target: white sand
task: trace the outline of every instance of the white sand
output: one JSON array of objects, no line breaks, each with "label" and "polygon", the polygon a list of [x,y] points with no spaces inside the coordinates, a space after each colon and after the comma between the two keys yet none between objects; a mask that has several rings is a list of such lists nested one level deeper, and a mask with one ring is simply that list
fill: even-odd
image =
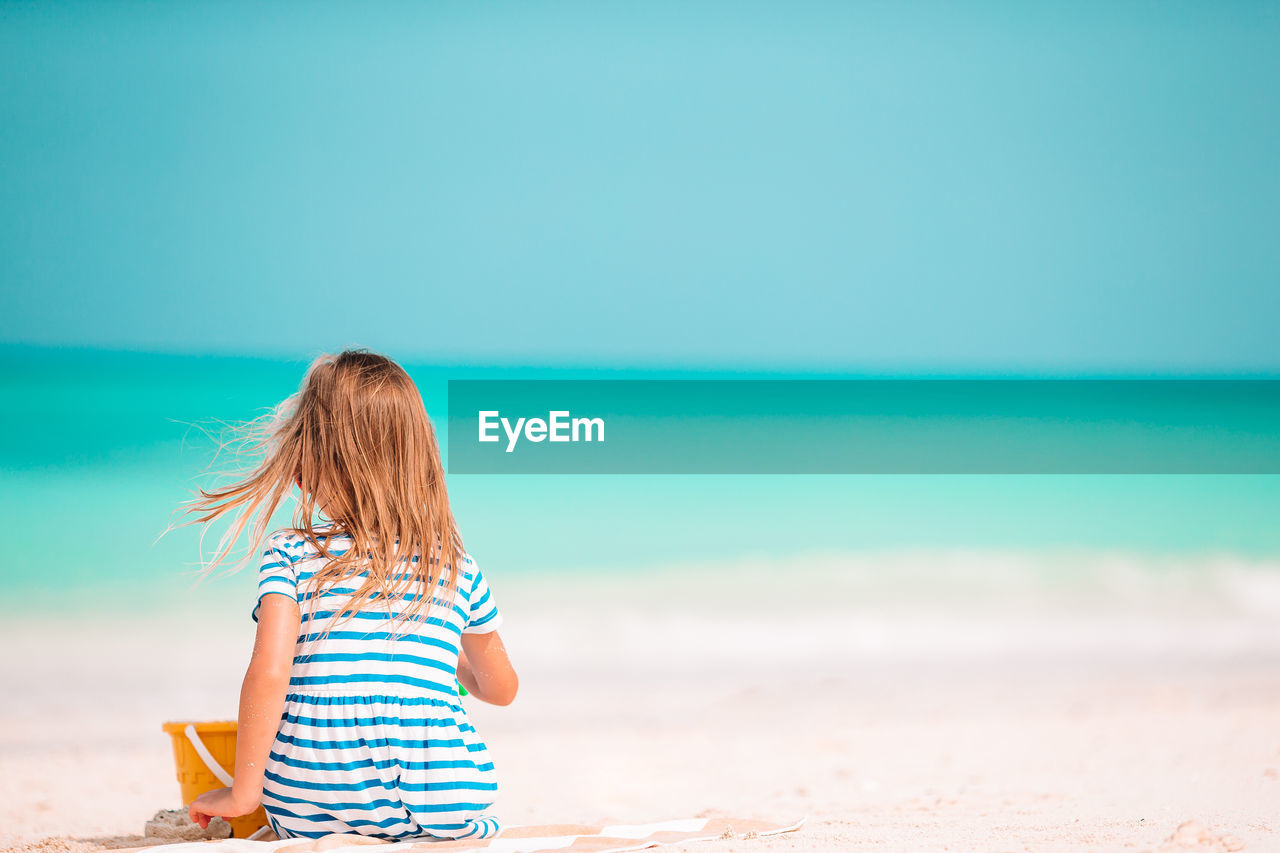
[{"label": "white sand", "polygon": [[[1174,563],[1140,569],[1117,557],[1065,555],[1075,580],[1059,582],[1063,566],[1016,555],[907,554],[727,568],[719,581],[674,570],[618,580],[589,579],[568,596],[491,572],[508,623],[503,632],[522,677],[522,693],[511,708],[474,707],[473,718],[493,750],[504,783],[497,814],[509,823],[640,822],[692,815],[811,816],[801,833],[772,840],[712,842],[691,848],[707,852],[762,850],[1280,850],[1280,569],[1265,565]],[[6,626],[0,701],[0,846],[60,837],[44,850],[93,848],[99,838],[136,835],[156,809],[178,805],[171,753],[160,723],[167,719],[230,717],[252,637],[252,622],[209,605],[186,605],[144,624],[108,621],[81,628],[65,615]],[[791,579],[778,594],[766,571]]]}]

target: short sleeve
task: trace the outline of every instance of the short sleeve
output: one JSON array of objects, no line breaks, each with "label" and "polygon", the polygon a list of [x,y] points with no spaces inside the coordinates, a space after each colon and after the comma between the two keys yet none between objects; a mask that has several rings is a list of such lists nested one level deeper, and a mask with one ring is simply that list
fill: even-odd
[{"label": "short sleeve", "polygon": [[498,629],[503,620],[491,590],[479,567],[472,561],[468,560],[472,571],[472,583],[469,601],[467,625],[463,628],[463,633],[488,633]]},{"label": "short sleeve", "polygon": [[275,534],[268,539],[261,559],[258,576],[258,590],[256,602],[252,614],[253,621],[257,621],[261,602],[264,597],[271,594],[287,595],[292,600],[297,600],[297,577],[292,560],[282,547],[284,543],[281,534]]}]

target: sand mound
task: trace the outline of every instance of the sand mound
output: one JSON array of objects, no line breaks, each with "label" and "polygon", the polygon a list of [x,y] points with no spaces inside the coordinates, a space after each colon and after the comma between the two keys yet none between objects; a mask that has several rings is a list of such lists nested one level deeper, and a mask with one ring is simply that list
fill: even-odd
[{"label": "sand mound", "polygon": [[1186,853],[1186,851],[1198,851],[1202,853],[1235,853],[1244,849],[1246,844],[1240,839],[1230,834],[1217,835],[1196,821],[1186,821],[1179,825],[1173,834],[1159,847],[1152,853]]},{"label": "sand mound", "polygon": [[232,834],[231,826],[220,817],[214,817],[207,828],[202,828],[190,819],[188,812],[184,810],[161,810],[146,824],[144,833],[147,838],[162,839],[167,842],[230,838]]}]

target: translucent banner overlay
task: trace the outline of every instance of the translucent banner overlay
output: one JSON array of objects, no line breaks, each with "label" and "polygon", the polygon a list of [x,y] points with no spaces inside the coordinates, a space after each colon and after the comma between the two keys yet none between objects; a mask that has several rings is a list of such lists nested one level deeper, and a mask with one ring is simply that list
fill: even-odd
[{"label": "translucent banner overlay", "polygon": [[450,380],[448,391],[448,470],[460,474],[1195,474],[1280,474],[1280,380],[1205,380]]}]

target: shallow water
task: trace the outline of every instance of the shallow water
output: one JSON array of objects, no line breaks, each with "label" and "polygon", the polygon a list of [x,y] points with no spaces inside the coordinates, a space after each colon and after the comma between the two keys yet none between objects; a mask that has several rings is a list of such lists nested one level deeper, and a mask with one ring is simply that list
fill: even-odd
[{"label": "shallow water", "polygon": [[[634,573],[666,565],[725,567],[744,560],[918,549],[1037,552],[1120,551],[1133,561],[1148,558],[1237,556],[1257,561],[1280,555],[1280,476],[929,476],[450,476],[449,488],[468,548],[491,574],[575,571]],[[0,567],[7,589],[36,608],[109,599],[161,605],[187,596],[202,554],[198,533],[191,527],[164,532],[195,485],[208,482],[217,424],[253,418],[296,389],[306,366],[301,362],[8,347],[0,351],[0,401],[7,415],[0,423],[0,510],[10,522],[9,544]],[[650,371],[547,371],[408,365],[443,438],[448,378],[714,376]],[[244,576],[203,589],[249,596],[253,580]],[[1058,560],[1051,571],[1070,572],[1073,562]]]}]

